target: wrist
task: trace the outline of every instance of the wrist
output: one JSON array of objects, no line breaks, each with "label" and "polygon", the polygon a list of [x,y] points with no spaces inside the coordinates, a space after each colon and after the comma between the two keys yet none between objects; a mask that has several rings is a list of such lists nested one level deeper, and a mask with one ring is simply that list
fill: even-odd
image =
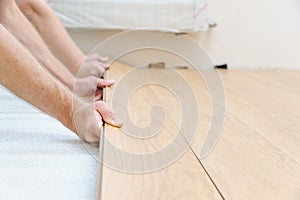
[{"label": "wrist", "polygon": [[83,108],[85,103],[78,97],[74,95],[73,94],[72,103],[72,107],[71,112],[68,112],[69,117],[67,117],[71,120],[69,121],[70,127],[68,128],[78,135],[78,133],[76,125],[77,121],[76,123],[77,116],[76,118],[78,112]]},{"label": "wrist", "polygon": [[85,61],[87,57],[83,54],[81,54],[78,58],[78,59],[75,63],[75,60],[73,66],[69,68],[69,69],[74,76],[76,76],[79,71],[81,67]]},{"label": "wrist", "polygon": [[57,111],[58,115],[56,116],[55,117],[65,126],[72,131],[76,133],[76,128],[74,122],[74,111],[76,111],[80,106],[80,100],[71,92],[68,89],[64,88],[64,90],[63,94],[60,98],[59,103],[60,101],[58,108],[57,106]]},{"label": "wrist", "polygon": [[73,92],[74,86],[76,82],[76,78],[72,75],[69,76],[69,77],[64,80],[64,85],[66,85],[68,89],[72,92]]}]

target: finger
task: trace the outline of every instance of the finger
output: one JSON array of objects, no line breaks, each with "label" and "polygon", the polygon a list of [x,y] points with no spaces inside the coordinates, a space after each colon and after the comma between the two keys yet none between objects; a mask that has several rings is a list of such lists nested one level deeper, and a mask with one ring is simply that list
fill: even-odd
[{"label": "finger", "polygon": [[98,71],[99,75],[103,76],[102,75],[106,72],[105,71],[110,68],[110,65],[105,63],[101,63],[97,62],[98,67],[99,69],[99,73]]},{"label": "finger", "polygon": [[99,143],[100,139],[100,136],[94,135],[95,134],[91,134],[85,137],[87,139],[85,141],[90,144],[95,144]]},{"label": "finger", "polygon": [[96,61],[94,60],[105,63],[108,62],[109,58],[107,57],[103,57],[97,54],[91,54],[93,55],[88,55],[86,59],[86,61]]},{"label": "finger", "polygon": [[99,147],[99,142],[94,142],[89,144],[92,146],[95,147]]},{"label": "finger", "polygon": [[98,73],[98,77],[102,77],[104,74],[106,70],[105,66],[101,64],[97,66],[98,71],[97,69]]},{"label": "finger", "polygon": [[110,68],[110,64],[109,63],[104,65],[105,70],[109,69]]},{"label": "finger", "polygon": [[102,100],[103,94],[103,90],[102,89],[98,89],[96,92],[95,96],[94,101],[95,102]]},{"label": "finger", "polygon": [[93,119],[92,121],[94,122],[92,127],[88,127],[91,129],[87,130],[86,131],[86,136],[85,134],[86,141],[92,145],[93,146],[98,146],[100,140],[100,136],[103,131],[102,127],[103,125],[102,118],[100,114],[96,111],[94,111],[95,118],[95,122]]},{"label": "finger", "polygon": [[115,84],[115,80],[110,80],[102,79],[98,79],[98,83],[97,86],[101,88],[106,87],[110,87]]},{"label": "finger", "polygon": [[104,63],[108,62],[109,58],[108,57],[104,57],[97,55],[96,60],[101,61],[99,62],[104,62]]},{"label": "finger", "polygon": [[95,94],[94,101],[95,102],[102,100],[103,100],[102,95],[103,94],[97,94],[96,96]]},{"label": "finger", "polygon": [[82,78],[77,79],[74,85],[73,92],[79,96],[82,97],[91,97],[93,98],[95,94],[96,90],[98,86],[98,78],[91,76],[90,77]]},{"label": "finger", "polygon": [[124,124],[120,121],[122,120],[117,119],[113,114],[110,108],[102,101],[98,101],[97,103],[96,101],[95,108],[97,112],[99,112],[103,119],[106,123],[111,125],[112,126],[116,127],[120,127]]}]

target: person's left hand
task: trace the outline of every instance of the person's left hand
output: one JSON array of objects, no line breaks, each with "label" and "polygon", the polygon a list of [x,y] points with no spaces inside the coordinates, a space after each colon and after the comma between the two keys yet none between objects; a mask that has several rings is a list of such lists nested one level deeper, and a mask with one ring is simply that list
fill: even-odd
[{"label": "person's left hand", "polygon": [[78,96],[88,101],[97,101],[102,99],[103,92],[103,88],[108,87],[110,87],[115,84],[115,81],[113,80],[108,80],[100,78],[98,78],[94,76],[90,76],[88,77],[76,79],[73,89],[73,92]]},{"label": "person's left hand", "polygon": [[104,57],[102,57],[96,54],[91,54],[93,55],[88,55],[85,60],[81,65],[76,75],[77,78],[82,78],[90,76],[94,76],[100,78],[102,78],[105,72],[109,67],[108,60],[108,58]]},{"label": "person's left hand", "polygon": [[92,96],[94,101],[102,100],[103,94],[103,88],[112,86],[115,82],[112,80],[104,80],[103,78],[105,71],[109,68],[108,61],[109,59],[106,57],[102,57],[97,54],[90,54],[92,55],[87,55],[85,60],[84,62],[80,67],[77,74],[76,75],[77,81],[76,79],[75,89],[75,93],[82,97],[89,98],[87,99],[92,99]]}]

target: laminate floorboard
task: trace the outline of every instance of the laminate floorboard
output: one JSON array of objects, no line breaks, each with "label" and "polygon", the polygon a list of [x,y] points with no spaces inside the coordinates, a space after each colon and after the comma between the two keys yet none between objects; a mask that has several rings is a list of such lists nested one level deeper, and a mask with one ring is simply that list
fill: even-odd
[{"label": "laminate floorboard", "polygon": [[[211,99],[211,95],[204,77],[196,71],[189,69],[177,69],[176,71],[188,82],[197,102],[197,107],[188,106],[187,112],[193,111],[199,114],[198,118],[190,119],[190,125],[198,121],[194,142],[189,143],[185,129],[178,133],[182,122],[181,99],[165,87],[155,84],[147,84],[133,92],[130,99],[119,99],[121,104],[128,107],[129,118],[124,121],[131,120],[136,126],[145,127],[152,123],[160,124],[160,120],[153,120],[150,110],[153,106],[161,105],[165,112],[165,119],[164,128],[154,137],[141,140],[127,135],[118,129],[105,125],[105,137],[102,150],[104,165],[100,165],[98,181],[98,199],[223,199],[300,199],[300,143],[299,106],[300,98],[298,82],[300,73],[295,71],[233,71],[219,70],[220,75],[223,79],[226,103],[224,107],[225,112],[223,129],[220,133],[220,138],[210,153],[204,158],[200,157],[200,152],[211,124],[214,113],[212,107],[214,102],[221,106],[222,99]],[[110,141],[114,146],[127,152],[148,154],[162,149],[173,141],[179,133],[178,147],[185,144],[189,146],[182,156],[173,163],[159,170],[149,173],[134,174],[123,172],[105,164],[109,160],[113,157],[123,168],[135,166],[130,161],[115,152],[110,152],[104,142]],[[117,85],[132,68],[123,64],[115,63],[107,73],[106,78],[117,80]],[[145,79],[145,73],[163,75],[165,69],[141,69],[140,79]],[[106,89],[106,102],[113,107],[114,92],[118,85],[111,88]],[[184,86],[175,78],[172,85],[172,89],[179,89]],[[148,169],[148,165],[153,166],[157,164],[154,158],[152,162],[144,162],[144,169]],[[136,83],[132,79],[132,84]],[[137,161],[137,165],[142,164]]]}]

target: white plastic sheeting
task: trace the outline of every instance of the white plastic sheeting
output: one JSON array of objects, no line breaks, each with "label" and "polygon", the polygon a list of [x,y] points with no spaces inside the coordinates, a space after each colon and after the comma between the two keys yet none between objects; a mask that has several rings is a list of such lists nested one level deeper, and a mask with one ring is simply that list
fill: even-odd
[{"label": "white plastic sheeting", "polygon": [[172,32],[194,32],[206,30],[208,28],[207,11],[207,0],[137,0],[52,0],[49,3],[63,23],[68,28],[108,29],[125,29],[148,28],[156,30],[159,29],[168,29]]},{"label": "white plastic sheeting", "polygon": [[87,148],[96,156],[99,149],[84,145],[77,136],[64,127],[56,120],[42,113],[23,101],[12,95],[0,86],[0,187],[0,199],[8,199],[12,200],[16,199],[41,200],[39,199],[51,200],[56,199],[60,200],[89,199],[95,199],[97,170],[97,162],[86,149]]}]

